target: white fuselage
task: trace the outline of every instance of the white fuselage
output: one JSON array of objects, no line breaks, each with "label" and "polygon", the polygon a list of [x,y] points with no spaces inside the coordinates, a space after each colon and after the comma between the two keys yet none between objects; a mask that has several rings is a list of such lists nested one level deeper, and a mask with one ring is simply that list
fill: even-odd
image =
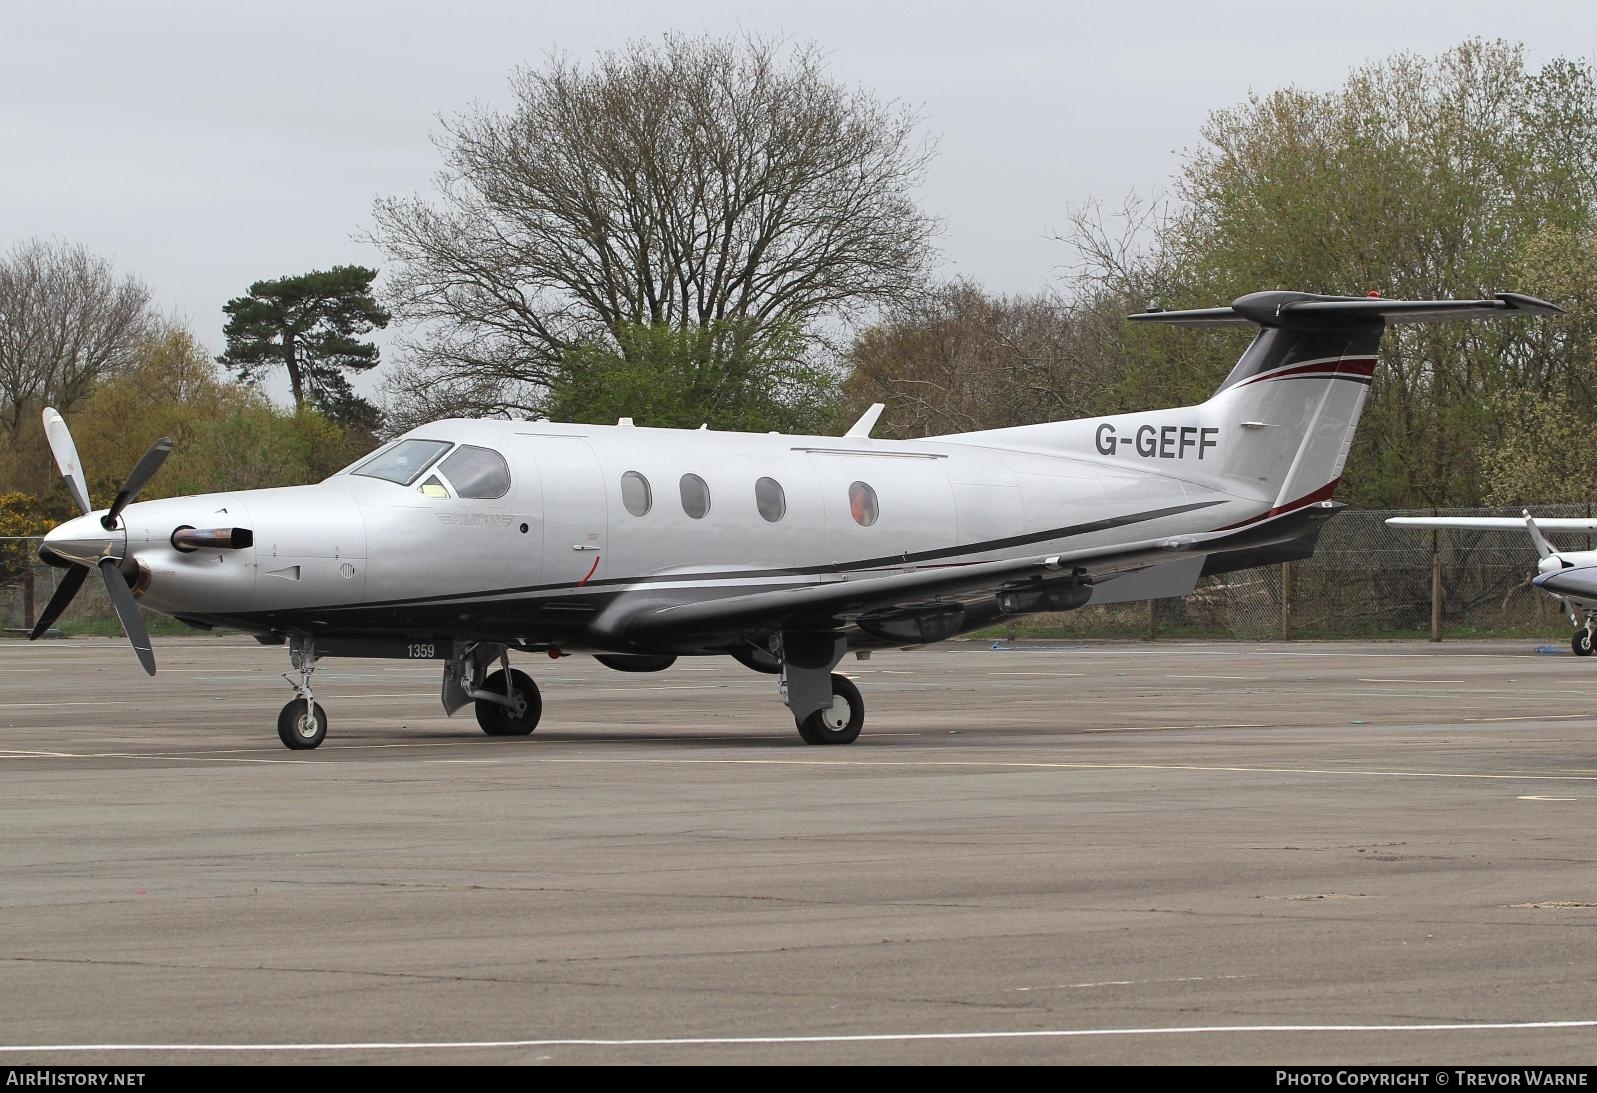
[{"label": "white fuselage", "polygon": [[[473,420],[443,420],[406,436],[475,445],[502,453],[510,469],[511,487],[501,498],[475,499],[345,472],[316,485],[136,502],[124,512],[130,547],[151,572],[141,602],[157,610],[186,617],[233,619],[369,605],[438,601],[428,618],[470,625],[471,602],[481,598],[555,599],[648,577],[658,589],[677,575],[719,595],[774,583],[835,580],[854,571],[953,565],[1046,552],[1057,537],[1077,547],[1229,526],[1268,509],[1274,489],[1248,497],[1246,480],[1226,473],[1251,437],[1216,428],[1200,447],[1196,418],[1186,439],[1157,412],[1076,423],[1081,454],[1058,454],[950,440],[900,441]],[[255,534],[252,548],[181,553],[168,544],[174,527],[248,526]],[[1146,428],[1148,445],[1124,445],[1107,457],[1094,450],[1106,421],[1131,437]],[[628,511],[620,482],[629,471],[648,482],[648,511]],[[683,478],[696,475],[708,489],[709,511],[695,518],[683,501]],[[856,519],[850,493],[854,482],[869,485],[878,515],[869,526]],[[780,518],[762,516],[755,489],[761,478],[780,484]],[[397,630],[419,625],[395,609],[390,620]],[[453,616],[441,604],[453,596],[463,603]]]}]

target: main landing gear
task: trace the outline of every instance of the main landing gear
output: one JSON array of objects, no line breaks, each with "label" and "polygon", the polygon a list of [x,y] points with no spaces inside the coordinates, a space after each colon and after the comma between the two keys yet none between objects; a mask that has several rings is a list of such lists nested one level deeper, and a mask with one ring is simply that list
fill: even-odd
[{"label": "main landing gear", "polygon": [[813,745],[850,744],[859,736],[864,721],[864,703],[858,688],[846,677],[832,672],[846,652],[846,640],[839,635],[785,633],[773,638],[771,656],[780,667],[780,694],[794,716],[798,733],[805,743]]},{"label": "main landing gear", "polygon": [[[506,646],[471,642],[437,643],[397,643],[391,652],[384,646],[367,647],[353,655],[396,656],[403,650],[412,659],[445,659],[442,699],[446,713],[451,715],[470,704],[484,733],[490,736],[526,736],[538,726],[542,710],[541,694],[531,676],[509,666]],[[318,748],[326,737],[328,721],[325,710],[315,701],[310,680],[319,660],[314,636],[298,635],[290,637],[290,658],[294,672],[283,676],[295,690],[295,697],[279,712],[278,735],[283,744],[294,751]]]},{"label": "main landing gear", "polygon": [[1597,617],[1588,611],[1583,624],[1577,617],[1574,606],[1565,599],[1562,604],[1571,621],[1577,628],[1574,632],[1571,643],[1573,651],[1577,656],[1591,656],[1597,643]]}]

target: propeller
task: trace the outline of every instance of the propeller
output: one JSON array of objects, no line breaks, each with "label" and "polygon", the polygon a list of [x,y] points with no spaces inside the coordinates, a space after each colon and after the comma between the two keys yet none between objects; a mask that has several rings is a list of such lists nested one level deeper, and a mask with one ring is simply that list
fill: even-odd
[{"label": "propeller", "polygon": [[[157,669],[149,637],[121,567],[127,559],[126,537],[124,533],[120,557],[113,553],[114,541],[106,543],[105,553],[96,563],[121,624],[144,670],[152,676]],[[71,495],[86,517],[91,511],[86,482],[73,438],[62,416],[50,407],[43,411],[44,427],[51,450]],[[152,445],[138,461],[98,524],[106,531],[117,531],[119,515],[160,469],[172,449],[172,439],[163,437]],[[30,640],[38,638],[60,617],[83,585],[90,568],[83,562],[73,561],[29,635]],[[67,560],[47,544],[40,548],[40,558],[55,565]]]}]

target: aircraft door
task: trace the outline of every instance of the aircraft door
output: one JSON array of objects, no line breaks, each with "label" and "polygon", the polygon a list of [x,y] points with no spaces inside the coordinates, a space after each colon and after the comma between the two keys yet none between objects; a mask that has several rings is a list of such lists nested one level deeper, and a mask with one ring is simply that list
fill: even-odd
[{"label": "aircraft door", "polygon": [[543,581],[548,584],[583,585],[603,575],[607,528],[607,507],[604,480],[596,457],[585,439],[578,437],[528,435],[525,442],[537,466],[542,489],[542,538],[544,562]]}]

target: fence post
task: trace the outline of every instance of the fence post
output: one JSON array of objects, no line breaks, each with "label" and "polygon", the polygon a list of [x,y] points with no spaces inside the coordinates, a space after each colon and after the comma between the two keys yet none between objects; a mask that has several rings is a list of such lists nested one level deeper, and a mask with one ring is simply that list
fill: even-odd
[{"label": "fence post", "polygon": [[1442,639],[1442,563],[1436,540],[1436,533],[1432,532],[1431,612],[1431,641],[1439,643]]},{"label": "fence post", "polygon": [[35,606],[35,573],[31,561],[24,563],[22,586],[23,585],[23,612],[22,627],[31,627],[36,617]]},{"label": "fence post", "polygon": [[1291,641],[1292,570],[1291,562],[1282,562],[1281,567],[1281,639],[1285,641]]},{"label": "fence post", "polygon": [[1156,607],[1157,601],[1152,598],[1147,601],[1147,638],[1151,641],[1156,639],[1157,635],[1156,612]]}]

